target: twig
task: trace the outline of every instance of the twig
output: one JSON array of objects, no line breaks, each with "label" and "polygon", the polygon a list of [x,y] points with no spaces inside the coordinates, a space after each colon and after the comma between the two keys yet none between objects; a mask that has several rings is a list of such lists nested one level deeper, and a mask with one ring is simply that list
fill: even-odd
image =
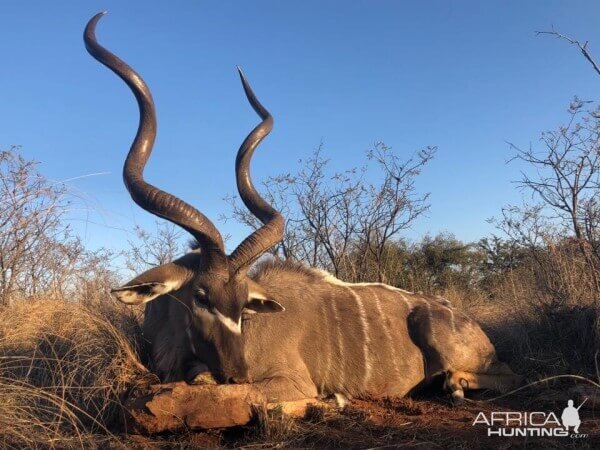
[{"label": "twig", "polygon": [[554,36],[559,39],[565,40],[571,44],[577,46],[583,55],[592,65],[595,71],[600,75],[600,68],[591,55],[587,48],[588,42],[583,43],[582,45],[580,41],[574,39],[560,33],[554,30],[550,31],[536,31],[536,35],[546,34]]},{"label": "twig", "polygon": [[[499,396],[494,397],[490,399],[483,400],[483,402],[492,402],[497,400],[508,396],[525,389],[545,382],[557,379],[563,379],[567,378],[570,379],[574,379],[584,381],[591,384],[600,390],[600,384],[582,376],[576,375],[558,375],[556,376],[548,377],[543,379],[532,382],[513,390]],[[470,401],[472,400],[466,399],[464,399]]]}]

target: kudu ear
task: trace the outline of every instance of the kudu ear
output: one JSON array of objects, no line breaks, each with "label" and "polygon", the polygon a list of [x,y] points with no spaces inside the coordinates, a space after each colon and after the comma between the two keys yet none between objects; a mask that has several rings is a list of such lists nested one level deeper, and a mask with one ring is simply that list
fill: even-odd
[{"label": "kudu ear", "polygon": [[153,268],[141,274],[121,287],[111,290],[112,295],[122,302],[131,305],[146,303],[160,296],[179,289],[189,280],[193,277],[194,270],[198,265],[201,255],[196,252],[192,252],[170,263]]},{"label": "kudu ear", "polygon": [[120,301],[126,304],[135,305],[145,303],[179,288],[182,285],[172,281],[168,281],[166,282],[151,282],[136,284],[128,284],[122,287],[116,288],[111,290],[111,294]]},{"label": "kudu ear", "polygon": [[282,312],[286,309],[281,304],[268,298],[268,295],[260,285],[254,281],[250,280],[248,284],[248,301],[244,307],[243,312],[248,314],[261,313],[271,313]]},{"label": "kudu ear", "polygon": [[251,298],[245,306],[243,312],[251,314],[258,313],[271,313],[282,312],[286,309],[279,303],[273,300],[268,299],[256,298]]}]

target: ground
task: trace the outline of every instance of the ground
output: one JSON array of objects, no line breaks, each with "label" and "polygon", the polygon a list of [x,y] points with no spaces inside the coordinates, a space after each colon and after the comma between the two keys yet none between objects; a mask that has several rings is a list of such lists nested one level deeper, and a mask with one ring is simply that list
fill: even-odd
[{"label": "ground", "polygon": [[304,420],[294,421],[279,417],[260,418],[251,426],[237,428],[219,432],[198,433],[150,439],[139,436],[128,436],[128,445],[138,448],[168,448],[219,447],[260,449],[269,448],[388,448],[404,447],[469,449],[480,448],[600,448],[600,408],[598,403],[587,402],[580,410],[581,422],[580,432],[586,437],[549,437],[539,438],[487,436],[486,426],[482,424],[472,425],[475,419],[481,411],[489,418],[492,411],[535,411],[554,412],[559,419],[566,402],[566,398],[573,392],[564,387],[531,390],[491,402],[481,399],[468,401],[460,406],[455,406],[445,397],[435,397],[377,400],[353,399],[343,412],[318,409],[309,412]]}]

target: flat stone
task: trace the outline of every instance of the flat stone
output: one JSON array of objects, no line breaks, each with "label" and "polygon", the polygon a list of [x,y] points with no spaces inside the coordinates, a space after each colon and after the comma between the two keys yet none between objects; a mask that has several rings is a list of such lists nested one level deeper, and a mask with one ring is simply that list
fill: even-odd
[{"label": "flat stone", "polygon": [[128,415],[127,421],[128,427],[142,434],[153,434],[171,431],[179,431],[185,429],[202,429],[221,428],[248,424],[253,416],[253,406],[265,404],[267,399],[260,391],[250,384],[232,385],[189,385],[183,382],[149,386],[141,395],[130,398],[125,404]]},{"label": "flat stone", "polygon": [[329,407],[327,404],[314,398],[285,402],[267,403],[265,395],[252,384],[210,385],[191,385],[184,382],[148,386],[142,391],[133,394],[125,403],[127,413],[126,424],[129,430],[141,434],[148,435],[185,430],[201,430],[246,425],[253,417],[257,407],[275,411],[293,418],[303,418],[311,405]]}]

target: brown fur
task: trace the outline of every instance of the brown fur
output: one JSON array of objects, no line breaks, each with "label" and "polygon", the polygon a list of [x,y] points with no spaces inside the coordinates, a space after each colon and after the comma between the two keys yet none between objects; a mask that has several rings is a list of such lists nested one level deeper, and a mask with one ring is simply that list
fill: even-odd
[{"label": "brown fur", "polygon": [[[280,391],[271,389],[280,400],[318,394],[342,393],[350,396],[365,395],[377,397],[404,395],[418,384],[443,372],[463,371],[493,377],[497,373],[513,375],[508,368],[497,360],[494,347],[479,326],[464,314],[453,309],[447,300],[414,294],[377,284],[365,285],[339,285],[329,281],[326,273],[292,262],[271,260],[257,266],[252,277],[268,294],[286,308],[286,313],[270,316],[258,316],[245,323],[244,332],[246,356],[254,380],[271,379],[282,376],[288,380]],[[497,383],[503,388],[507,383]],[[363,310],[361,318],[360,302]]]},{"label": "brown fur", "polygon": [[[281,401],[336,394],[376,397],[404,396],[416,386],[427,382],[443,372],[448,374],[446,385],[458,399],[464,388],[493,388],[504,390],[519,381],[508,367],[497,360],[495,349],[478,324],[452,307],[446,299],[420,295],[377,283],[346,284],[326,273],[294,262],[271,259],[260,263],[253,269],[246,283],[263,295],[283,306],[285,310],[276,314],[243,314],[240,343],[250,379],[263,388],[270,401]],[[199,355],[193,352],[190,340],[193,315],[188,300],[191,281],[182,287],[147,304],[144,328],[146,336],[152,344],[153,369],[166,381],[193,377],[197,373],[187,374],[188,370],[197,370]],[[229,350],[220,348],[221,357],[227,359]]]}]

